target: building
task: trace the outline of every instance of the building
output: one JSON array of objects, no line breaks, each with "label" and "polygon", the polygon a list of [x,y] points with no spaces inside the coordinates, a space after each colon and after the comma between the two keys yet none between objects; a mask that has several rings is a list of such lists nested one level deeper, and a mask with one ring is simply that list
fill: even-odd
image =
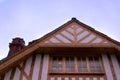
[{"label": "building", "polygon": [[19,38],[17,38],[13,39],[12,43],[10,43],[10,49],[8,57],[0,61],[0,79],[3,80],[120,80],[120,43],[101,33],[97,31],[85,24],[79,21],[75,18],[72,18],[71,20],[66,23],[55,30],[46,35],[39,39],[30,42],[28,46],[25,46],[24,43],[25,43],[23,39]]}]

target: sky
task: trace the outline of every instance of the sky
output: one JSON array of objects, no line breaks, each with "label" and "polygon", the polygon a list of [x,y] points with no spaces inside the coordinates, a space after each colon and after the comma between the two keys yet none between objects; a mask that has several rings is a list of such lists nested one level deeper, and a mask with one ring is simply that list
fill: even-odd
[{"label": "sky", "polygon": [[68,21],[73,17],[77,18],[80,21],[105,34],[114,39],[118,41],[120,41],[120,0],[0,0],[0,59],[2,59],[6,57],[8,53],[9,49],[9,44],[12,40],[13,38],[18,37],[25,39],[26,45],[33,40],[37,39],[52,31],[62,25]]}]

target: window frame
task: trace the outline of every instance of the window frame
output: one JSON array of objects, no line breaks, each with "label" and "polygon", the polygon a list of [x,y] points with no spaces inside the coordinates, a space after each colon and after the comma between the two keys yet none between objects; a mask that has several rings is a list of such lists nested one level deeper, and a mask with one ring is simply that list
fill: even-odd
[{"label": "window frame", "polygon": [[[50,61],[49,70],[49,74],[104,74],[104,68],[102,64],[102,61],[101,56],[85,56],[86,60],[87,66],[88,71],[86,72],[78,72],[78,62],[77,57],[79,56],[74,56],[74,57],[75,71],[73,72],[66,72],[66,66],[65,57],[67,56],[62,56],[57,55],[53,56],[50,56]],[[52,66],[52,57],[62,57],[63,64],[62,68],[62,72],[53,72],[51,71],[52,67],[51,64]],[[98,58],[100,65],[101,72],[90,72],[89,59],[88,58],[90,57],[98,57]],[[68,56],[66,57],[72,57],[70,56],[72,55]]]}]

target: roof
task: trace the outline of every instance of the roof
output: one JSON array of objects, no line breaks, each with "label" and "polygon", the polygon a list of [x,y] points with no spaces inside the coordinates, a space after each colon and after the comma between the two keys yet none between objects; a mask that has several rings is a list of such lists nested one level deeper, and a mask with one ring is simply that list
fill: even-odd
[{"label": "roof", "polygon": [[[101,47],[99,46],[104,47],[102,46],[106,47],[110,47],[114,48],[119,51],[120,51],[120,44],[119,42],[114,40],[106,35],[98,31],[97,31],[91,27],[81,22],[75,18],[72,18],[72,19],[58,28],[42,37],[43,38],[40,38],[31,42],[30,43],[29,45],[20,51],[11,56],[12,57],[6,58],[0,61],[0,72],[1,72],[8,69],[11,65],[17,63],[17,61],[18,61],[25,58],[27,56],[31,54],[36,50],[41,47],[64,47],[62,46],[69,47],[92,47],[90,46],[95,47]],[[89,34],[85,36],[92,36],[96,37],[92,39],[93,41],[88,41],[92,43],[88,44],[85,45],[81,43],[85,41],[79,40],[72,41],[74,40],[70,39],[72,38],[64,35],[62,35],[66,32],[64,30],[68,29],[71,24],[75,24],[82,27],[83,28],[76,27],[80,30],[81,29],[85,29],[84,32],[85,32],[86,29],[89,33]],[[67,38],[66,43],[61,40],[60,37],[58,37],[59,33],[63,36]],[[94,42],[96,42],[97,38],[98,39],[100,40],[98,41],[103,40],[102,43],[104,44],[94,44]],[[82,31],[80,32],[80,31],[77,33],[81,34],[79,33],[83,33]],[[61,33],[62,31],[63,33],[63,34]],[[87,41],[86,39],[85,43]],[[110,44],[105,44],[108,43]],[[54,38],[53,36],[54,34]],[[56,36],[57,38],[55,38]],[[76,40],[76,37],[75,38]]]},{"label": "roof", "polygon": [[43,40],[50,35],[51,35],[62,29],[71,23],[74,22],[79,23],[77,24],[81,25],[86,28],[92,31],[93,32],[94,32],[103,37],[109,40],[110,41],[111,41],[115,44],[119,46],[120,46],[120,42],[117,41],[102,33],[87,25],[81,22],[75,18],[72,18],[71,20],[59,27],[53,31],[38,39],[34,40],[30,42],[29,41],[29,45],[34,44],[32,43],[37,43],[37,41],[39,41]]}]

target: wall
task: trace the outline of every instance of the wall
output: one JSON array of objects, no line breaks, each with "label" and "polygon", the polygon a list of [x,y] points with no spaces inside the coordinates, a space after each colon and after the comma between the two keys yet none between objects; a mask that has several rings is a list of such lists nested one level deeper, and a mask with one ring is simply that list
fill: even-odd
[{"label": "wall", "polygon": [[42,56],[40,54],[36,54],[36,55],[31,56],[27,59],[24,61],[23,61],[18,65],[14,68],[10,69],[6,74],[5,73],[4,80],[40,80],[41,76],[39,75],[41,75],[42,63],[41,65],[42,61]]},{"label": "wall", "polygon": [[[37,55],[33,55],[28,58],[20,63],[16,67],[9,70],[4,76],[4,77],[1,78],[1,80],[47,80],[48,72],[49,60],[49,56],[50,55],[46,54],[44,56],[40,54],[35,54]],[[107,80],[120,80],[120,76],[119,78],[120,72],[120,65],[119,65],[117,57],[114,55],[109,55],[109,56],[105,54],[102,54],[102,61],[105,73]],[[93,76],[88,76],[86,79],[84,76],[78,77],[79,75],[77,77],[73,76],[67,76],[59,77],[61,76],[56,77],[52,76],[48,79],[53,80],[60,80],[64,78],[64,80],[77,80],[75,79],[81,80],[85,79],[86,80],[91,80],[89,79],[97,80],[97,78]],[[105,80],[102,76],[100,77],[98,76],[100,80]]]}]

